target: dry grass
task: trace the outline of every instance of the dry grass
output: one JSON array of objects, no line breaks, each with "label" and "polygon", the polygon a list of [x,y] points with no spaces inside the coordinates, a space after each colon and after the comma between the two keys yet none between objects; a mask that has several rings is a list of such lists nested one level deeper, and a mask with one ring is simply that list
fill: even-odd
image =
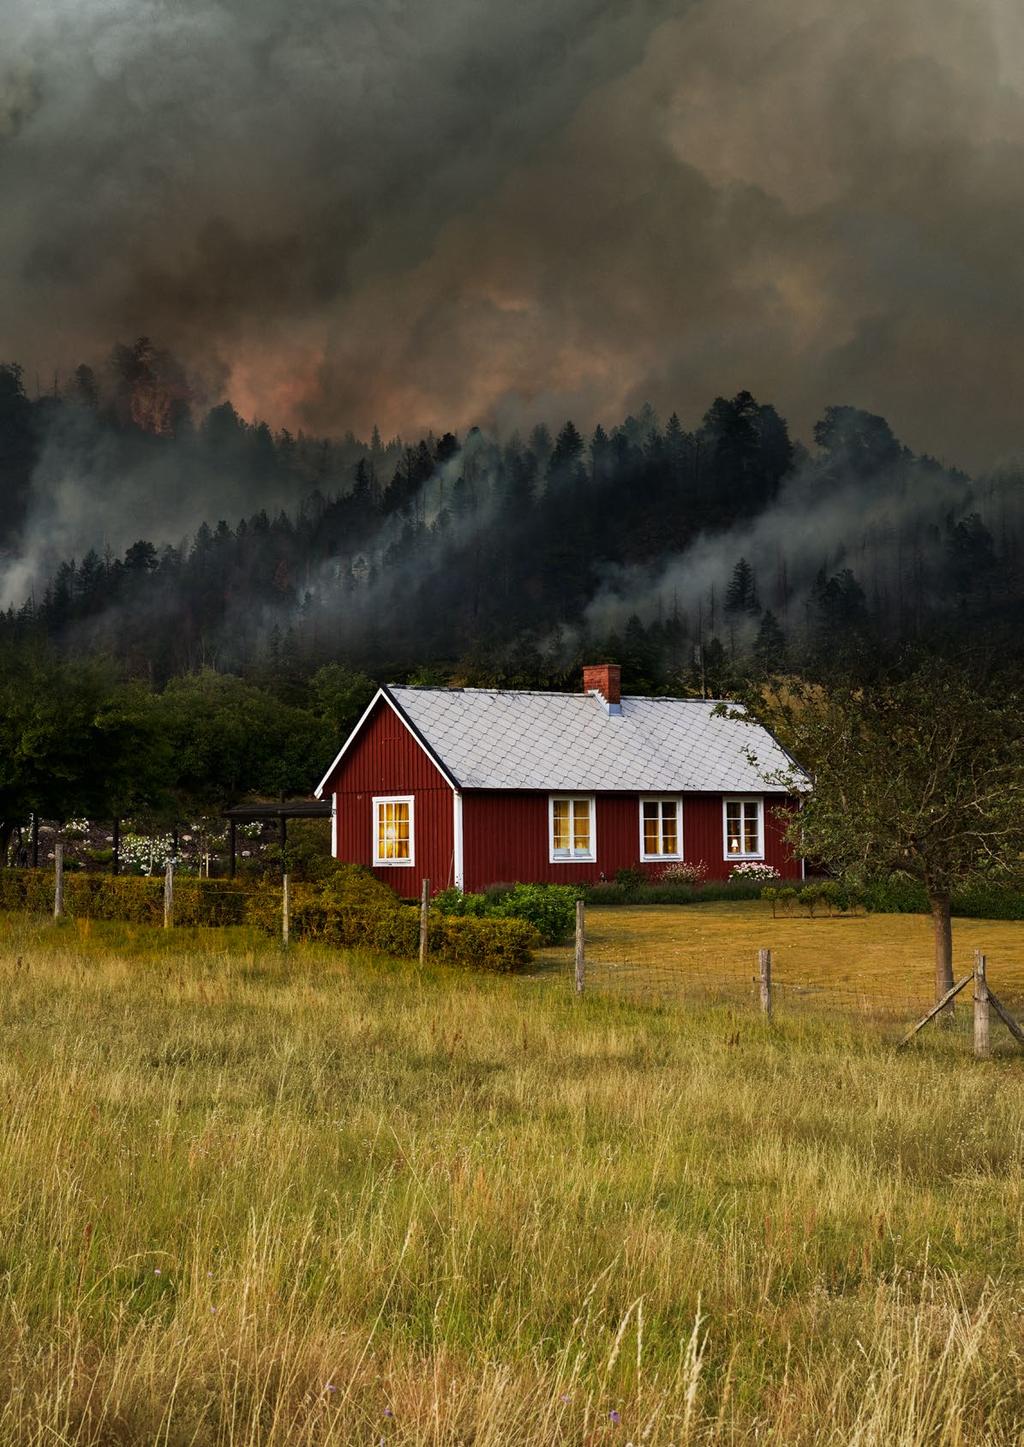
[{"label": "dry grass", "polygon": [[[771,906],[756,901],[693,906],[593,907],[588,911],[588,955],[596,965],[632,963],[654,971],[672,971],[688,982],[749,988],[759,946],[772,948],[774,976],[780,985],[812,986],[823,992],[916,1007],[931,1000],[934,988],[931,919],[916,915],[874,915],[772,918]],[[1024,921],[954,920],[955,967],[958,977],[972,969],[975,949],[986,952],[992,988],[1009,1000],[1024,1000]],[[568,967],[569,949],[543,951],[541,960]]]},{"label": "dry grass", "polygon": [[176,934],[83,923],[56,928],[6,920],[0,957],[0,1440],[5,1443],[428,1444],[523,1447],[545,1444],[854,1443],[869,1447],[1018,1443],[1024,1430],[1024,1262],[1022,1258],[1024,1095],[1015,1058],[977,1065],[940,1034],[899,1058],[851,1025],[797,1019],[772,1028],[728,1010],[649,1009],[510,979],[482,979],[297,948],[288,959],[243,933]]}]

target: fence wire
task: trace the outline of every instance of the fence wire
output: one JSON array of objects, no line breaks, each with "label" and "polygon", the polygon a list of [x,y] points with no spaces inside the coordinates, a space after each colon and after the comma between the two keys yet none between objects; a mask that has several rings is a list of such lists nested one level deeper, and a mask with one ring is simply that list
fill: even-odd
[{"label": "fence wire", "polygon": [[[761,1008],[755,960],[747,977],[732,971],[722,973],[643,958],[597,959],[587,958],[585,970],[585,991],[642,1003],[704,1006],[723,1005],[759,1015]],[[780,972],[772,975],[771,990],[772,1014],[783,1018],[804,1015],[841,1015],[897,1032],[908,1027],[925,1014],[933,1002],[925,989],[884,992],[842,983],[797,981]],[[539,984],[572,992],[575,985],[572,959],[543,961],[526,977]],[[971,1015],[969,993],[953,1014],[966,1027]]]}]

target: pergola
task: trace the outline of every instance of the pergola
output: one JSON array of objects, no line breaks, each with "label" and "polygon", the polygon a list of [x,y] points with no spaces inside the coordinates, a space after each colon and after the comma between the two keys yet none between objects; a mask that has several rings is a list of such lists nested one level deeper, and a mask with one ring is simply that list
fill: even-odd
[{"label": "pergola", "polygon": [[238,822],[264,822],[275,819],[279,821],[280,841],[282,856],[282,873],[285,865],[284,853],[287,842],[287,820],[295,818],[331,818],[331,800],[302,799],[287,801],[258,801],[231,806],[223,810],[223,815],[229,822],[230,878],[235,878],[237,860],[236,831]]}]

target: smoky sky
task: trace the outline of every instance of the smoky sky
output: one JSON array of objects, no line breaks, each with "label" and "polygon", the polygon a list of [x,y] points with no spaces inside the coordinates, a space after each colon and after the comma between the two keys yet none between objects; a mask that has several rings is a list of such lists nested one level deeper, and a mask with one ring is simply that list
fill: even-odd
[{"label": "smoky sky", "polygon": [[115,340],[146,334],[179,354],[212,395],[230,394],[246,415],[317,430],[415,434],[418,429],[613,419],[647,400],[692,422],[712,397],[746,388],[778,406],[803,436],[827,403],[848,403],[885,415],[913,447],[974,468],[1018,450],[1024,351],[1024,13],[1014,0],[477,0],[7,0],[0,17],[0,355],[24,361],[29,377],[101,357]]}]

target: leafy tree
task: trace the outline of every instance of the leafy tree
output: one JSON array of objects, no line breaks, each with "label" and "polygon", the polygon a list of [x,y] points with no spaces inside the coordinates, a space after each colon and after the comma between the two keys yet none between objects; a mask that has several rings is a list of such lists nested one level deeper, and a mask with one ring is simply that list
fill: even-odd
[{"label": "leafy tree", "polygon": [[340,744],[358,720],[376,691],[376,685],[371,678],[338,662],[332,662],[318,669],[311,678],[309,689],[311,706],[314,713],[328,724]]},{"label": "leafy tree", "polygon": [[849,682],[827,688],[787,681],[786,688],[755,703],[752,710],[774,730],[810,774],[811,786],[791,833],[802,852],[861,882],[900,873],[920,883],[926,891],[933,919],[936,999],[953,984],[951,894],[974,883],[1019,877],[1024,846],[1024,702],[1016,692],[980,689],[977,679],[952,664],[928,660],[905,677],[863,689]]},{"label": "leafy tree", "polygon": [[0,653],[0,860],[5,863],[12,830],[34,813],[59,820],[78,815],[107,818],[159,801],[167,772],[167,759],[151,697],[140,685],[125,684],[102,662],[86,660],[65,663],[48,650],[17,644]]}]

